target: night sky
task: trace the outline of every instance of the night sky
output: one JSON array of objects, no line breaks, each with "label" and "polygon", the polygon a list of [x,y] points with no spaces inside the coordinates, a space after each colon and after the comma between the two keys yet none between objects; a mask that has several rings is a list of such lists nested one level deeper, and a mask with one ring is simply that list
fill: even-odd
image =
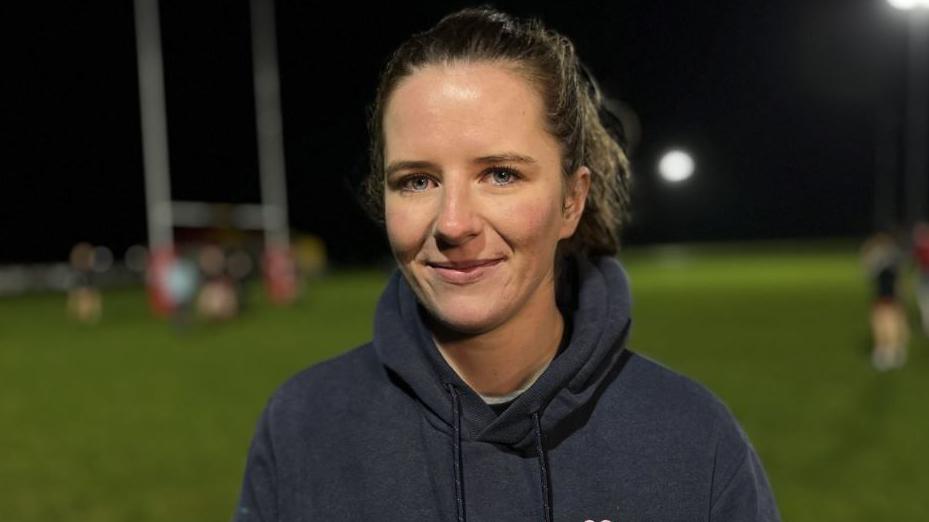
[{"label": "night sky", "polygon": [[[642,0],[603,2],[498,2],[493,5],[518,15],[536,15],[571,38],[608,95],[633,108],[642,124],[641,144],[633,151],[634,185],[633,222],[624,235],[627,244],[671,242],[864,236],[875,223],[873,197],[876,174],[894,177],[902,166],[898,145],[903,113],[906,42],[906,17],[879,0],[804,0],[703,2]],[[146,241],[139,105],[132,1],[56,2],[2,9],[5,23],[16,28],[6,50],[4,84],[13,87],[3,103],[3,161],[0,172],[0,263],[65,260],[71,244],[83,240],[111,247],[118,257],[129,245]],[[276,4],[291,228],[323,237],[335,262],[362,264],[386,253],[383,231],[369,222],[353,198],[353,187],[367,170],[366,107],[373,98],[378,72],[392,49],[411,33],[424,29],[466,2],[397,2],[367,7],[348,2],[336,7],[286,0]],[[162,1],[161,12],[173,193],[176,200],[257,202],[258,184],[248,1]],[[654,168],[660,153],[673,145],[690,149],[697,161],[697,173],[684,185],[671,187],[658,180]]]}]

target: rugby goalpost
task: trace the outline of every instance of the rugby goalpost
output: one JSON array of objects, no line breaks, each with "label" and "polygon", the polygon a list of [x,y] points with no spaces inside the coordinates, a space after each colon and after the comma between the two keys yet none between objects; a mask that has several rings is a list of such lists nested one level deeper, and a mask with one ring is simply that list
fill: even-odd
[{"label": "rugby goalpost", "polygon": [[[211,203],[172,200],[170,180],[167,119],[165,105],[163,64],[158,0],[134,0],[135,21],[143,151],[148,241],[150,259],[147,280],[152,308],[158,314],[170,313],[171,303],[162,283],[175,257],[174,226],[204,227],[213,223]],[[273,0],[250,0],[252,50],[261,204],[235,205],[232,211],[232,223],[239,229],[261,230],[264,238],[264,275],[269,297],[275,303],[285,303],[293,300],[296,292],[295,272],[290,251],[284,154],[274,8]]]}]

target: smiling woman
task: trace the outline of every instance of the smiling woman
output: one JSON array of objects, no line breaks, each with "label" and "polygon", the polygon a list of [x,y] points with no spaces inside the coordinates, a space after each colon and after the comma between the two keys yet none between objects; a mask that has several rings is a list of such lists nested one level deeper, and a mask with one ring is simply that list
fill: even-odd
[{"label": "smiling woman", "polygon": [[[474,373],[468,381],[477,391],[502,393],[552,358],[560,340],[564,321],[555,304],[554,258],[558,242],[573,235],[582,213],[590,181],[589,170],[582,165],[569,179],[562,176],[559,143],[545,129],[541,96],[516,70],[485,62],[428,66],[400,82],[387,104],[384,117],[385,157],[389,172],[384,202],[387,234],[401,270],[430,316],[441,353],[462,368],[484,363],[470,359],[491,354],[510,363],[492,365],[497,371]],[[475,343],[496,349],[474,350]],[[402,167],[428,163],[429,168]],[[425,161],[401,159],[423,157]]]},{"label": "smiling woman", "polygon": [[628,180],[627,158],[597,117],[601,97],[593,80],[578,62],[571,41],[533,21],[518,20],[488,7],[457,11],[401,45],[386,65],[370,118],[372,171],[366,184],[373,216],[383,223],[398,266],[378,304],[373,342],[296,375],[276,392],[262,415],[249,455],[237,520],[547,520],[778,520],[778,513],[759,459],[730,411],[705,388],[625,348],[631,322],[628,283],[616,256]]}]

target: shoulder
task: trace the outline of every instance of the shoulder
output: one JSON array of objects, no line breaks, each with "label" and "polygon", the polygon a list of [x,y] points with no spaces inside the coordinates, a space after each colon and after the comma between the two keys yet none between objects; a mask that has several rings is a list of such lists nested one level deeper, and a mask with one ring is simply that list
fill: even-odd
[{"label": "shoulder", "polygon": [[646,356],[631,351],[628,360],[618,381],[623,395],[643,408],[653,409],[694,421],[713,424],[732,421],[732,414],[724,402],[704,385]]},{"label": "shoulder", "polygon": [[642,444],[655,446],[686,454],[715,466],[729,467],[742,460],[748,452],[752,451],[750,441],[727,405],[704,385],[645,356],[630,351],[628,359],[619,376],[605,393],[605,415],[631,426]]},{"label": "shoulder", "polygon": [[351,462],[368,448],[376,447],[384,437],[394,436],[402,440],[409,436],[408,431],[419,425],[410,421],[418,414],[417,405],[394,384],[385,367],[380,363],[371,344],[366,344],[327,361],[312,366],[293,375],[274,392],[266,405],[259,422],[258,445],[269,449],[279,469],[287,469],[294,473],[306,462]]},{"label": "shoulder", "polygon": [[618,381],[619,392],[614,400],[623,396],[637,426],[636,432],[643,436],[649,446],[642,452],[655,451],[664,458],[678,457],[681,462],[687,462],[691,473],[702,474],[704,483],[709,483],[711,520],[743,520],[774,521],[779,520],[778,510],[762,464],[747,435],[726,404],[705,386],[645,356],[631,353]]}]

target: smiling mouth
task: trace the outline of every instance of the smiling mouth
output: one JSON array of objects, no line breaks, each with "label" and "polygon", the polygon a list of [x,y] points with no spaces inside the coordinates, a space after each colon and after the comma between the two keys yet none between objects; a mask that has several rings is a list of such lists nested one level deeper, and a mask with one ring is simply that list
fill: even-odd
[{"label": "smiling mouth", "polygon": [[449,283],[456,284],[466,284],[478,281],[495,268],[505,259],[496,257],[495,259],[473,260],[450,262],[427,262],[426,266],[436,273],[441,279]]}]

